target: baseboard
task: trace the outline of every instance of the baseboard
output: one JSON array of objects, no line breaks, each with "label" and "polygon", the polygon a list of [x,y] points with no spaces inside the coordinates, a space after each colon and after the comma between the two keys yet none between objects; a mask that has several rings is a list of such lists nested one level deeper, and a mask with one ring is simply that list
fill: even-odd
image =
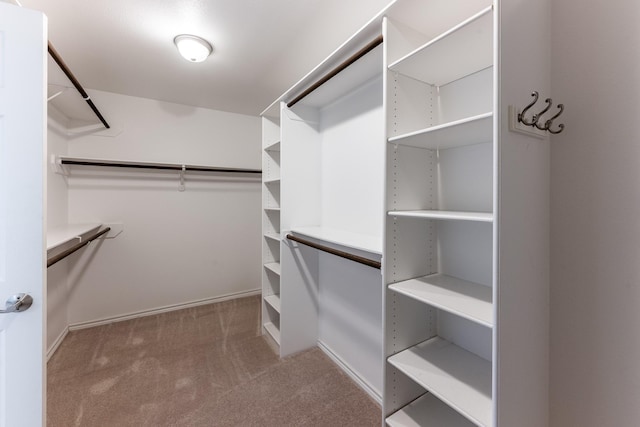
[{"label": "baseboard", "polygon": [[47,362],[48,362],[53,355],[57,350],[67,335],[69,331],[69,327],[65,327],[63,330],[53,343],[51,347],[47,350],[46,358]]},{"label": "baseboard", "polygon": [[221,296],[178,304],[147,310],[91,321],[76,323],[68,326],[68,330],[72,331],[124,321],[154,315],[199,306],[235,299],[257,295],[261,295],[261,289],[246,291],[229,294]]},{"label": "baseboard", "polygon": [[341,359],[328,347],[322,342],[318,340],[317,344],[320,349],[335,363],[360,387],[373,399],[382,407],[382,396],[377,392],[347,364]]}]

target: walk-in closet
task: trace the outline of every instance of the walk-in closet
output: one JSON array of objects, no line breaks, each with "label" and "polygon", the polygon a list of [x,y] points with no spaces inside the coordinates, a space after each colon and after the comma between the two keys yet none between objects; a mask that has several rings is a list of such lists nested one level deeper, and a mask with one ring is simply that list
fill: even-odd
[{"label": "walk-in closet", "polygon": [[637,7],[621,0],[586,5],[576,0],[358,0],[165,2],[2,0],[0,8],[0,294],[7,302],[0,312],[0,426],[284,426],[495,427],[636,426],[638,422],[640,340],[633,335],[640,300],[637,179],[640,166],[634,115],[637,111],[640,34]]}]

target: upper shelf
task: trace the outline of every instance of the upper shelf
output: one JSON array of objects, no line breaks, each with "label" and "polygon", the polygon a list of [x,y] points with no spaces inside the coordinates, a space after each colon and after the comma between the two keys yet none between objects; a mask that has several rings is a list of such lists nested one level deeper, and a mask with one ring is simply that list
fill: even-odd
[{"label": "upper shelf", "polygon": [[387,139],[391,143],[428,149],[445,149],[463,146],[473,145],[492,141],[493,137],[493,113],[489,112],[483,114],[439,125],[397,136]]},{"label": "upper shelf", "polygon": [[300,227],[290,230],[295,234],[309,237],[333,244],[353,249],[360,250],[371,253],[381,255],[382,253],[382,238],[358,233],[323,227]]},{"label": "upper shelf", "polygon": [[434,210],[409,210],[405,211],[389,211],[388,216],[402,217],[421,218],[430,219],[467,221],[484,222],[493,222],[494,218],[493,213],[479,212],[453,211]]},{"label": "upper shelf", "polygon": [[76,239],[80,242],[82,240],[82,236],[97,230],[102,226],[98,223],[84,223],[82,224],[70,224],[65,226],[53,228],[47,231],[47,250],[50,250]]},{"label": "upper shelf", "polygon": [[389,65],[389,69],[435,86],[441,86],[493,65],[493,7],[490,6],[433,39],[397,61]]}]

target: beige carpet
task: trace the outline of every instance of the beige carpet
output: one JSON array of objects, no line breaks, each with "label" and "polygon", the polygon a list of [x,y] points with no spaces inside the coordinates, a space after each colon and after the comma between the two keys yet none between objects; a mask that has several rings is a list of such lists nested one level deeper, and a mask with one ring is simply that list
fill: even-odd
[{"label": "beige carpet", "polygon": [[48,364],[48,398],[47,425],[51,427],[94,426],[381,426],[381,412],[379,407],[317,348],[280,360],[260,332],[260,297],[250,297],[71,332]]}]

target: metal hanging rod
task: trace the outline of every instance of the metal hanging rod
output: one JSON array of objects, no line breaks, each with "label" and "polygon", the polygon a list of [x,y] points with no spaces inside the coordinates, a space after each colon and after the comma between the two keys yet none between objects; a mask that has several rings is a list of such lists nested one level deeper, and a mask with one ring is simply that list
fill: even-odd
[{"label": "metal hanging rod", "polygon": [[75,76],[71,71],[50,42],[48,42],[48,51],[51,56],[74,86],[78,91],[98,118],[107,129],[110,129],[110,126],[102,115],[101,113],[90,98],[90,97],[79,82]]},{"label": "metal hanging rod", "polygon": [[380,35],[364,47],[336,67],[331,71],[316,82],[287,104],[286,106],[290,108],[335,76],[375,48],[383,42],[383,36]]},{"label": "metal hanging rod", "polygon": [[97,232],[85,240],[64,251],[59,254],[47,259],[47,267],[49,267],[72,254],[87,245],[94,240],[100,237],[110,231],[111,229],[110,227],[106,227],[106,228],[102,230]]},{"label": "metal hanging rod", "polygon": [[61,157],[57,158],[60,165],[80,165],[87,166],[112,167],[142,169],[163,170],[189,171],[212,172],[239,173],[260,174],[263,172],[258,169],[230,168],[211,166],[188,165],[180,164],[171,164],[144,162],[134,162],[114,160],[88,159]]},{"label": "metal hanging rod", "polygon": [[287,234],[286,238],[288,239],[305,245],[337,256],[359,263],[378,269],[382,268],[381,267],[381,262],[342,251],[338,250],[322,245],[313,242],[305,239],[300,238],[291,234]]}]

